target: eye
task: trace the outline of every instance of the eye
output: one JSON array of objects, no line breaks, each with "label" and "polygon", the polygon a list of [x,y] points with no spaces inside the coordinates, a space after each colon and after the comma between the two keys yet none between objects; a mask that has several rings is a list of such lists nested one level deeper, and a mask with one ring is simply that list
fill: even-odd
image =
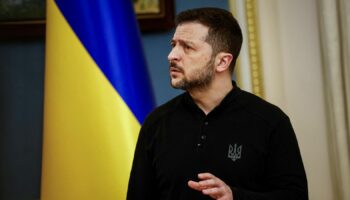
[{"label": "eye", "polygon": [[188,51],[193,50],[193,47],[190,45],[186,43],[182,43],[184,44],[182,45],[185,51]]}]

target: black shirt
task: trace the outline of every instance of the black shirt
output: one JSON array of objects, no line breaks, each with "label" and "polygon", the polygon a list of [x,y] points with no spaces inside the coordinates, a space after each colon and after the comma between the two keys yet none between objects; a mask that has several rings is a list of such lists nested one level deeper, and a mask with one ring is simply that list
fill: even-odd
[{"label": "black shirt", "polygon": [[235,200],[268,200],[308,200],[307,181],[296,137],[288,117],[277,107],[251,94],[241,90],[234,84],[234,89],[224,98],[220,104],[207,115],[196,105],[188,93],[182,94],[153,111],[146,120],[141,129],[135,153],[129,184],[127,199],[132,200],[150,199],[155,200],[160,199],[189,200],[212,199],[188,187],[187,182],[191,180],[198,180],[197,173],[208,172],[214,174],[232,188]]}]

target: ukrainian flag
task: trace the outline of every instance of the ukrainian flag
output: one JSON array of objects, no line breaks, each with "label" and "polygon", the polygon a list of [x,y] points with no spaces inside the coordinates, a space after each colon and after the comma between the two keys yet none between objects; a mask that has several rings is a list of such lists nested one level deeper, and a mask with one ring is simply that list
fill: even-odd
[{"label": "ukrainian flag", "polygon": [[134,150],[140,126],[148,113],[152,110],[154,103],[143,54],[138,30],[131,0],[47,0],[47,11],[46,56],[44,115],[44,131],[41,200],[120,200],[125,199]]}]

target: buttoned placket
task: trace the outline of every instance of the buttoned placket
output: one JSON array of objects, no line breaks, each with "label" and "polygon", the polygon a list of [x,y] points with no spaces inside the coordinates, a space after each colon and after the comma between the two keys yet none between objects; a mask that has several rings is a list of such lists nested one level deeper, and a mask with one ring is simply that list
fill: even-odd
[{"label": "buttoned placket", "polygon": [[202,123],[201,124],[197,145],[198,148],[203,149],[205,145],[207,137],[207,132],[209,125],[209,121],[208,117],[205,117]]}]

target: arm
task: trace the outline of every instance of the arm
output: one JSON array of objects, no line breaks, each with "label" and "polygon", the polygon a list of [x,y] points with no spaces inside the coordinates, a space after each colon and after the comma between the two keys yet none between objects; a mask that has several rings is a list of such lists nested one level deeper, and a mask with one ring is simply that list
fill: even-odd
[{"label": "arm", "polygon": [[127,196],[127,200],[155,199],[155,185],[155,181],[153,176],[153,172],[151,162],[149,147],[149,138],[147,138],[147,131],[144,125],[141,129],[136,147],[132,168],[129,181]]},{"label": "arm", "polygon": [[308,194],[307,181],[305,172],[296,137],[293,129],[288,117],[284,116],[279,122],[272,132],[269,145],[269,154],[267,159],[266,172],[265,179],[266,177],[266,192],[256,192],[243,188],[232,188],[234,196],[237,200],[278,200],[282,199],[287,200],[308,200]]}]

